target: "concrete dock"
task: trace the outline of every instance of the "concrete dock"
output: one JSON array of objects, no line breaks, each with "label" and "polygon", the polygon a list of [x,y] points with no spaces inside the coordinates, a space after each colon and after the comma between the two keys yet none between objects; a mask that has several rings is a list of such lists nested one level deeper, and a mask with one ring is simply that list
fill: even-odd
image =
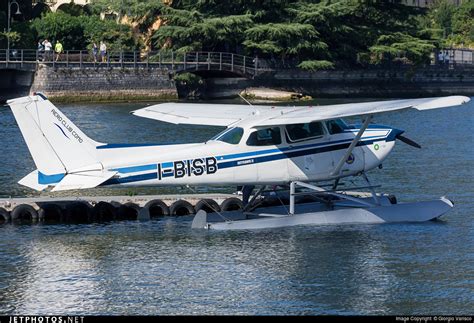
[{"label": "concrete dock", "polygon": [[212,193],[210,194],[180,194],[160,195],[112,196],[48,197],[0,198],[0,223],[20,221],[73,222],[88,222],[116,220],[148,219],[161,216],[177,216],[194,214],[202,209],[208,212],[238,210],[242,208],[241,195]]}]

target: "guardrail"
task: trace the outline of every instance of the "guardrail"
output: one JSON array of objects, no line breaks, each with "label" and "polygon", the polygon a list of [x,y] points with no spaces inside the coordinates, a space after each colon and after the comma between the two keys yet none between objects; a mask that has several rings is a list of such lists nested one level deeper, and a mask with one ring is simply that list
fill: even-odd
[{"label": "guardrail", "polygon": [[[58,55],[52,51],[41,51],[29,49],[0,49],[0,67],[35,70],[40,63],[55,67],[88,68],[166,68],[175,72],[186,71],[200,71],[204,70],[215,71],[226,71],[252,77],[266,71],[296,69],[299,61],[295,59],[288,60],[276,59],[263,59],[225,52],[196,52],[182,53],[170,51],[151,51],[147,52],[133,51],[112,51],[103,56],[99,52],[95,54],[91,51],[85,50],[67,50]],[[453,68],[458,66],[467,67],[474,67],[474,50],[468,49],[457,49],[450,48],[437,50],[433,52],[430,66]],[[410,66],[412,65],[399,62],[382,65],[385,68],[397,68],[401,66]],[[380,68],[381,65],[370,65],[365,68]]]},{"label": "guardrail", "polygon": [[167,68],[176,71],[189,71],[202,70],[227,71],[249,76],[253,76],[266,69],[258,67],[258,58],[251,57],[225,52],[201,52],[179,53],[171,51],[157,51],[143,52],[135,51],[131,52],[123,51],[112,51],[103,56],[99,53],[95,54],[91,51],[81,50],[67,50],[59,54],[52,51],[43,51],[24,49],[10,49],[10,51],[4,49],[0,51],[0,64],[13,67],[29,67],[33,65],[44,64],[55,67],[98,68],[110,67],[131,68],[148,68],[152,67]]},{"label": "guardrail", "polygon": [[434,52],[434,59],[431,60],[432,65],[455,65],[453,66],[462,65],[474,65],[474,50],[469,49],[448,48],[444,49],[439,49]]}]

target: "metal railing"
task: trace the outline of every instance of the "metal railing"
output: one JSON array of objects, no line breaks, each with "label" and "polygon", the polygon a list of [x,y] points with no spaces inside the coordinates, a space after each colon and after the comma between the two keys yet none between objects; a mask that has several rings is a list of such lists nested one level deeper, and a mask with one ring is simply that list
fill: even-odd
[{"label": "metal railing", "polygon": [[445,49],[440,49],[435,51],[431,63],[432,65],[447,66],[474,66],[474,50],[470,49],[447,48]]},{"label": "metal railing", "polygon": [[[132,51],[112,51],[103,56],[98,53],[94,55],[93,51],[83,50],[67,50],[58,55],[52,51],[40,51],[28,49],[0,49],[0,68],[28,69],[33,70],[37,69],[39,64],[43,64],[55,67],[84,68],[124,68],[128,69],[149,68],[164,68],[174,72],[187,71],[226,71],[252,77],[266,71],[296,69],[298,65],[298,59],[263,59],[225,52],[196,52],[182,53],[170,51],[152,51],[148,52]],[[474,67],[474,50],[468,49],[439,49],[432,53],[431,66],[453,68],[457,66]],[[380,65],[370,65],[365,68],[380,68]],[[392,64],[383,67],[389,68]],[[401,64],[409,66],[411,64]]]},{"label": "metal railing", "polygon": [[130,51],[113,51],[109,52],[105,55],[95,54],[91,51],[83,50],[68,50],[58,54],[52,51],[41,51],[25,49],[11,49],[10,51],[3,49],[0,52],[0,65],[15,68],[29,67],[30,68],[34,65],[44,64],[55,67],[88,68],[118,68],[166,68],[175,71],[197,71],[202,70],[227,71],[245,75],[253,76],[266,69],[258,66],[258,58],[251,57],[225,52],[201,52],[179,53],[171,51],[152,51],[148,52]]}]

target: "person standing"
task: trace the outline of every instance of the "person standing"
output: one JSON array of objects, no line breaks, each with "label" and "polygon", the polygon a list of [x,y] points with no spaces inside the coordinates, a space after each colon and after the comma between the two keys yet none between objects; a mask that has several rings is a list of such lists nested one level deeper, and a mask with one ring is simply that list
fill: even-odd
[{"label": "person standing", "polygon": [[52,45],[49,41],[48,39],[45,39],[42,44],[43,44],[44,48],[45,54],[43,58],[43,62],[45,60],[50,60],[51,57]]},{"label": "person standing", "polygon": [[37,57],[38,61],[41,59],[43,59],[44,53],[44,47],[42,42],[40,41],[42,40],[38,40],[37,47]]},{"label": "person standing", "polygon": [[55,45],[55,49],[56,57],[55,61],[58,61],[62,52],[63,52],[63,46],[60,41],[57,41]]},{"label": "person standing", "polygon": [[100,43],[100,53],[102,62],[105,63],[106,61],[107,52],[107,48],[106,44],[102,41]]},{"label": "person standing", "polygon": [[99,50],[97,45],[96,42],[93,42],[92,47],[92,51],[94,62],[95,63],[97,63],[98,52]]}]

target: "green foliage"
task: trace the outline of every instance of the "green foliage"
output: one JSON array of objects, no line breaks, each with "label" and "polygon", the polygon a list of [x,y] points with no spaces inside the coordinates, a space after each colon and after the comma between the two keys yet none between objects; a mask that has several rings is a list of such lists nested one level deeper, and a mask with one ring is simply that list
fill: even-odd
[{"label": "green foliage", "polygon": [[174,78],[175,82],[179,82],[181,85],[194,86],[201,84],[203,83],[202,78],[195,74],[186,72],[185,73],[181,73],[174,76]]},{"label": "green foliage", "polygon": [[[155,32],[152,39],[157,48],[167,48],[181,51],[194,50],[220,50],[233,51],[264,58],[275,57],[300,61],[308,61],[303,66],[308,69],[329,68],[327,66],[359,64],[361,57],[369,57],[373,52],[387,51],[393,53],[397,49],[398,56],[406,52],[413,62],[424,61],[417,54],[425,55],[425,41],[431,40],[431,33],[427,32],[421,33],[418,27],[422,11],[416,8],[385,1],[341,0],[324,0],[320,1],[298,0],[237,0],[233,1],[213,0],[182,0],[173,2],[171,6],[162,9],[162,15],[165,25]],[[380,37],[394,35],[395,38],[402,34],[407,36],[400,42],[408,44],[416,43],[417,47],[412,51],[405,49],[394,40],[394,44],[387,44],[388,40]],[[323,65],[314,62],[327,62],[333,65]]]},{"label": "green foliage", "polygon": [[12,47],[16,45],[16,44],[19,40],[21,36],[20,35],[18,32],[14,31],[6,32],[0,32],[0,36],[5,37],[3,38],[8,39],[9,37],[10,43],[10,44]]},{"label": "green foliage", "polygon": [[435,28],[442,29],[444,38],[445,37],[452,33],[452,19],[455,11],[455,7],[450,1],[446,0],[436,0],[432,5],[429,12],[429,17]]},{"label": "green foliage", "polygon": [[461,47],[467,47],[469,46],[474,47],[474,1],[464,1],[461,6],[456,9],[452,17],[452,30],[454,34],[450,36],[450,37],[455,44],[463,45]]},{"label": "green foliage", "polygon": [[[73,3],[62,6],[62,12],[48,13],[41,18],[32,21],[31,26],[16,22],[11,29],[20,35],[12,34],[12,42],[19,44],[36,44],[35,38],[60,40],[66,49],[84,49],[94,41],[104,40],[110,50],[119,49],[131,50],[139,48],[141,39],[153,49],[172,50],[178,55],[192,51],[225,51],[279,60],[298,62],[301,69],[318,70],[372,63],[400,61],[415,64],[425,64],[434,48],[451,45],[474,46],[474,1],[463,1],[461,6],[453,6],[450,0],[437,0],[429,10],[403,5],[396,1],[367,0],[173,0],[167,4],[162,0],[91,0],[92,15],[87,15],[83,9]],[[100,20],[99,13],[112,13],[117,15],[122,24],[114,20]],[[161,25],[156,31],[152,31],[158,21]]]},{"label": "green foliage", "polygon": [[322,1],[315,3],[308,1],[301,1],[290,7],[289,11],[296,21],[303,23],[311,23],[319,33],[322,40],[327,44],[329,49],[326,58],[332,61],[336,61],[340,65],[348,65],[357,64],[361,55],[368,53],[368,49],[376,42],[381,35],[397,32],[411,33],[418,30],[416,18],[420,12],[417,8],[381,1],[338,0],[340,1]]},{"label": "green foliage", "polygon": [[440,47],[474,47],[474,1],[462,1],[461,5],[457,6],[453,5],[451,1],[445,0],[437,0],[430,8],[427,14],[420,19],[420,26],[425,29],[430,33],[432,38],[437,39]]},{"label": "green foliage", "polygon": [[70,2],[72,3],[67,3],[63,4],[58,7],[58,12],[63,12],[72,16],[79,16],[85,14],[85,11],[84,11],[82,6],[74,3],[75,2]]},{"label": "green foliage", "polygon": [[394,34],[380,36],[375,45],[370,48],[373,63],[381,63],[385,61],[401,61],[405,63],[418,64],[427,63],[429,56],[433,51],[435,47],[433,44],[428,41],[424,40],[401,33],[392,33]]},{"label": "green foliage", "polygon": [[32,27],[36,32],[39,38],[42,39],[46,38],[53,42],[58,40],[61,41],[65,49],[78,49],[85,48],[86,43],[85,42],[84,30],[81,23],[81,17],[76,17],[60,11],[53,13],[48,13],[40,19],[33,20]]},{"label": "green foliage", "polygon": [[120,49],[135,49],[137,46],[137,42],[134,38],[131,28],[129,26],[117,24],[115,21],[106,20],[102,20],[97,16],[88,16],[84,15],[78,16],[72,16],[63,12],[59,11],[55,13],[48,13],[41,18],[33,20],[32,24],[32,28],[40,39],[48,38],[53,41],[58,40],[62,42],[65,50],[78,50],[87,48],[93,41],[99,42],[103,40],[108,44],[109,50]]},{"label": "green foliage", "polygon": [[313,71],[334,69],[334,63],[330,62],[326,60],[306,60],[297,65],[299,66],[298,67],[304,70]]},{"label": "green foliage", "polygon": [[271,23],[267,24],[260,24],[246,30],[245,34],[246,39],[242,44],[249,49],[258,52],[256,53],[281,55],[285,57],[289,55],[296,55],[303,52],[309,53],[313,53],[319,50],[327,50],[327,45],[319,40],[318,33],[314,27],[310,24],[288,23],[280,23],[276,24]]},{"label": "green foliage", "polygon": [[238,45],[241,44],[244,38],[244,31],[254,24],[251,15],[246,14],[242,15],[215,17],[206,17],[201,13],[195,10],[186,10],[167,7],[163,11],[162,18],[165,20],[166,24],[158,29],[152,37],[153,44],[158,49],[171,47],[181,52],[187,51],[208,50],[224,50],[227,45],[231,50],[235,50]]}]

